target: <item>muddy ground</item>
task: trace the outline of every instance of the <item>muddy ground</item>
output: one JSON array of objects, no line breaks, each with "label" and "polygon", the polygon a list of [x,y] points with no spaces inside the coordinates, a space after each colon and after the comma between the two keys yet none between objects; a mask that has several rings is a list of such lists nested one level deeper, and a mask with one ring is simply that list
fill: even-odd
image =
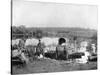
[{"label": "muddy ground", "polygon": [[68,61],[61,60],[57,60],[45,58],[46,59],[42,58],[40,59],[38,59],[30,62],[24,67],[18,68],[14,66],[12,66],[12,73],[15,74],[23,74],[38,73],[42,73],[55,72],[59,72],[72,71],[87,70],[92,70],[97,69],[97,62],[90,62],[86,64],[73,63],[69,63]]}]

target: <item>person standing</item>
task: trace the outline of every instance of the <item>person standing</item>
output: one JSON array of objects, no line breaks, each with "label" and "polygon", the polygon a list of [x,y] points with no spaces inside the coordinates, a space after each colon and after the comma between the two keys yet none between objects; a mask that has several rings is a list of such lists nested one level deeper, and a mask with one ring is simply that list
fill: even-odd
[{"label": "person standing", "polygon": [[[58,40],[58,46],[56,47],[56,59],[62,58],[61,59],[63,58],[63,59],[68,59],[68,51],[67,51],[67,48],[65,43],[66,43],[66,40],[64,38],[61,38]],[[63,57],[61,58],[61,57]]]},{"label": "person standing", "polygon": [[40,57],[43,57],[44,55],[44,53],[41,41],[39,38],[39,42],[36,48],[36,55]]}]

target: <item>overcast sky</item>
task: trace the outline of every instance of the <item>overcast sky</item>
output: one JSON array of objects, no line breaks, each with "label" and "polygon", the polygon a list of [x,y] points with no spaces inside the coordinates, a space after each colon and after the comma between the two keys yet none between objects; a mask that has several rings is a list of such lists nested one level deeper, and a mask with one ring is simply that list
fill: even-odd
[{"label": "overcast sky", "polygon": [[23,25],[25,25],[27,27],[79,27],[86,28],[97,29],[97,6],[91,5],[79,5],[67,4],[47,3],[41,2],[27,1],[17,0],[13,0],[13,18],[12,25],[18,26]]}]

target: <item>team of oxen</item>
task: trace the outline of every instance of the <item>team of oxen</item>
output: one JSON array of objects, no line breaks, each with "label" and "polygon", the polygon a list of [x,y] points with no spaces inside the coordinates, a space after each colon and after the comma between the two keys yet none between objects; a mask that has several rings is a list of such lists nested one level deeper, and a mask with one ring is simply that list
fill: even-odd
[{"label": "team of oxen", "polygon": [[[12,40],[11,46],[11,50],[12,56],[11,54],[12,61],[12,65],[16,64],[14,65],[20,64],[24,65],[30,61],[32,60],[30,59],[38,58],[36,59],[44,58],[48,58],[46,57],[50,58],[55,59],[59,60],[57,59],[67,60],[71,61],[75,59],[77,61],[75,62],[82,63],[87,63],[89,59],[89,55],[90,56],[92,55],[87,51],[86,46],[87,48],[88,44],[87,42],[82,42],[80,46],[79,50],[75,51],[74,49],[70,50],[69,49],[68,47],[70,47],[69,44],[69,42],[67,38],[54,38],[56,37],[53,38],[45,37],[41,39],[32,38],[24,40],[26,39],[18,39]],[[92,50],[95,50],[95,47],[93,46],[94,49]]]}]

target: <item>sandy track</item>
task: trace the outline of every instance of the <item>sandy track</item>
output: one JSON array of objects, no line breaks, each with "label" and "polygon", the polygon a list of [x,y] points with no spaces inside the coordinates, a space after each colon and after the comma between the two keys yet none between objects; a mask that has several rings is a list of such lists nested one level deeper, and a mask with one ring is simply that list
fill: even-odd
[{"label": "sandy track", "polygon": [[39,59],[32,61],[34,62],[29,62],[26,67],[22,68],[20,68],[12,67],[13,74],[22,74],[37,73],[42,73],[47,72],[45,73],[52,72],[57,72],[68,71],[85,70],[97,69],[97,62],[91,62],[88,64],[80,64],[72,63],[68,63],[68,61],[60,61],[52,59],[46,59],[48,58],[44,59]]}]

